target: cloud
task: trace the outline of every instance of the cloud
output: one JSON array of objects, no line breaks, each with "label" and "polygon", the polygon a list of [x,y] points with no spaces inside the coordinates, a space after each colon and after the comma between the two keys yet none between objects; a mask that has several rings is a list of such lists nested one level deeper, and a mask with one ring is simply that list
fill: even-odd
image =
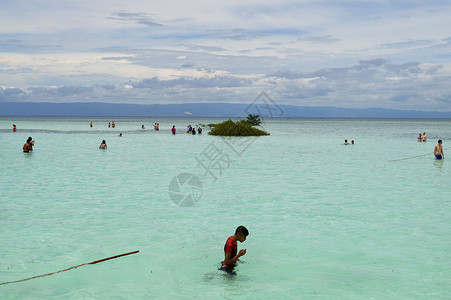
[{"label": "cloud", "polygon": [[337,42],[340,40],[337,38],[335,38],[330,35],[325,35],[327,36],[311,36],[299,37],[298,40],[300,41],[304,41],[313,43],[324,44],[332,44]]},{"label": "cloud", "polygon": [[436,98],[435,99],[436,101],[449,105],[447,104],[451,104],[451,92],[450,94],[446,94]]},{"label": "cloud", "polygon": [[25,91],[19,88],[0,88],[0,100],[4,102],[12,101],[11,102],[19,101],[26,98],[26,94]]},{"label": "cloud", "polygon": [[0,47],[7,47],[16,45],[22,41],[18,39],[0,39]]},{"label": "cloud", "polygon": [[180,77],[175,79],[165,80],[161,80],[156,77],[139,81],[133,82],[126,83],[134,88],[143,89],[164,89],[177,87],[190,88],[229,88],[246,86],[251,84],[253,82],[249,79],[236,77],[234,76],[214,76],[210,77],[193,78],[187,77]]},{"label": "cloud", "polygon": [[180,76],[168,79],[156,77],[128,81],[118,84],[70,85],[55,87],[0,88],[0,101],[24,101],[77,102],[104,102],[121,103],[125,102],[146,104],[157,103],[210,102],[225,102],[238,103],[244,99],[250,100],[263,90],[271,92],[272,98],[281,104],[350,107],[362,108],[369,107],[451,111],[450,95],[451,91],[449,84],[451,77],[448,71],[451,65],[422,64],[417,62],[395,64],[385,59],[375,59],[371,60],[362,60],[355,64],[346,67],[321,69],[310,72],[279,71],[266,75],[258,74],[244,76],[211,74],[200,77]]},{"label": "cloud", "polygon": [[225,48],[216,46],[200,45],[184,45],[182,44],[178,46],[180,46],[185,48],[189,50],[196,51],[216,52],[221,51],[219,52],[226,51],[226,49]]},{"label": "cloud", "polygon": [[382,47],[391,48],[410,48],[425,47],[432,46],[436,44],[436,41],[432,40],[428,39],[430,40],[417,40],[405,41],[390,43],[382,44]]},{"label": "cloud", "polygon": [[121,11],[113,13],[112,12],[111,16],[106,19],[122,22],[120,23],[132,23],[149,26],[150,27],[156,27],[163,26],[163,25],[154,21],[154,19],[149,16],[149,14],[142,12],[132,12]]},{"label": "cloud", "polygon": [[0,101],[51,101],[55,102],[90,101],[141,103],[175,103],[195,101],[215,101],[246,102],[265,90],[282,104],[309,105],[333,105],[347,107],[380,107],[404,109],[451,110],[449,101],[451,72],[451,39],[448,28],[451,28],[451,3],[444,1],[425,2],[417,1],[382,1],[360,2],[269,0],[230,1],[224,2],[202,0],[184,1],[110,1],[107,6],[103,1],[59,1],[44,0],[37,2],[29,2],[25,10],[21,1],[5,1],[0,12]]},{"label": "cloud", "polygon": [[182,65],[181,64],[180,68],[184,68],[191,69],[195,67],[195,64],[191,63],[186,63]]},{"label": "cloud", "polygon": [[385,59],[361,60],[356,65],[347,67],[322,69],[309,73],[281,71],[270,74],[269,78],[276,82],[275,91],[284,98],[292,98],[299,105],[333,105],[343,107],[386,107],[384,108],[395,107],[399,109],[425,109],[429,107],[440,108],[446,111],[451,111],[451,106],[444,107],[443,102],[448,104],[446,100],[451,91],[451,87],[446,85],[445,81],[451,79],[451,75],[441,70],[447,67],[438,65],[429,65],[413,62],[402,64],[394,64]]},{"label": "cloud", "polygon": [[104,57],[100,58],[103,60],[116,61],[127,61],[132,57],[130,56],[119,56],[115,57]]}]

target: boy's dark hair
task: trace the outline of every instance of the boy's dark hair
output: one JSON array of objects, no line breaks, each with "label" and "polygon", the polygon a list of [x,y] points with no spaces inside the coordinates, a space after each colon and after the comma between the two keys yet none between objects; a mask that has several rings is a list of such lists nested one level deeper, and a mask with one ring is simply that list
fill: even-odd
[{"label": "boy's dark hair", "polygon": [[235,232],[235,235],[240,234],[240,233],[244,235],[246,238],[249,234],[249,233],[246,227],[242,226],[241,226],[237,227],[237,228]]}]

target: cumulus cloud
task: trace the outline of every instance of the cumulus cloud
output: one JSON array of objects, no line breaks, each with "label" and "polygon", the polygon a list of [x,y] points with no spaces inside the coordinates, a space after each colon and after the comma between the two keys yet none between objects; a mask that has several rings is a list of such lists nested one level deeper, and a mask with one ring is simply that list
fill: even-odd
[{"label": "cumulus cloud", "polygon": [[[449,74],[442,74],[441,70],[444,66],[430,65],[423,65],[417,62],[401,64],[394,64],[385,59],[376,59],[372,60],[363,60],[351,67],[322,69],[309,73],[282,71],[276,72],[269,75],[277,84],[274,90],[285,98],[290,98],[303,105],[326,105],[326,104],[345,107],[396,107],[400,109],[425,109],[429,106],[433,105],[435,109],[444,108],[441,104],[446,102],[447,96],[450,92],[451,88],[444,85],[444,80],[451,79]],[[423,101],[425,98],[430,100],[425,106]],[[451,107],[446,107],[447,112]]]},{"label": "cumulus cloud", "polygon": [[20,101],[26,98],[26,93],[23,89],[17,88],[0,88],[0,100],[3,102],[11,102]]},{"label": "cumulus cloud", "polygon": [[30,2],[26,11],[18,1],[5,2],[0,13],[0,101],[46,101],[59,102],[82,101],[98,101],[120,103],[174,103],[204,101],[248,102],[265,89],[280,103],[299,105],[332,105],[346,107],[379,107],[403,109],[446,110],[451,112],[450,94],[451,66],[450,62],[451,42],[449,31],[451,24],[451,4],[445,1],[400,3],[375,1],[366,3],[326,1],[257,0],[220,2],[201,0],[168,2],[130,1],[111,1],[108,6],[98,1],[64,1],[57,5],[49,0]]},{"label": "cumulus cloud", "polygon": [[368,107],[381,107],[385,108],[451,111],[451,88],[448,84],[451,78],[447,71],[451,66],[445,65],[422,64],[417,62],[396,64],[384,59],[360,60],[356,65],[339,68],[327,68],[309,72],[280,71],[269,74],[256,74],[244,76],[212,74],[208,76],[197,77],[183,76],[167,79],[156,76],[139,80],[131,80],[118,84],[72,85],[53,87],[0,88],[0,101],[10,101],[90,102],[139,103],[143,104],[197,102],[225,102],[238,103],[251,100],[262,91],[269,91],[274,99],[280,104],[316,106],[330,106],[363,108]]}]

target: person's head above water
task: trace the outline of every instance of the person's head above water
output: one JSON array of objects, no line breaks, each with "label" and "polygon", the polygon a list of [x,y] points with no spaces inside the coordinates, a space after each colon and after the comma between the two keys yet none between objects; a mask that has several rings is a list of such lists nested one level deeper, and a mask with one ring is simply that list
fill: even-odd
[{"label": "person's head above water", "polygon": [[249,233],[246,227],[242,226],[238,226],[235,232],[235,235],[238,236],[238,240],[241,242],[244,242],[249,234]]}]

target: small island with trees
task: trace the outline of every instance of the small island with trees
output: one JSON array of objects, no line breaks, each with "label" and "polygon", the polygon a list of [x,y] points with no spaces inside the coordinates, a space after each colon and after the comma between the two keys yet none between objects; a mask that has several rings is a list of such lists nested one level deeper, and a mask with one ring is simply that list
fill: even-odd
[{"label": "small island with trees", "polygon": [[212,135],[221,136],[262,136],[269,135],[269,133],[260,129],[253,127],[261,125],[260,115],[255,115],[249,114],[246,120],[242,120],[234,122],[230,119],[221,123],[215,124],[208,124],[212,129],[208,134]]}]

